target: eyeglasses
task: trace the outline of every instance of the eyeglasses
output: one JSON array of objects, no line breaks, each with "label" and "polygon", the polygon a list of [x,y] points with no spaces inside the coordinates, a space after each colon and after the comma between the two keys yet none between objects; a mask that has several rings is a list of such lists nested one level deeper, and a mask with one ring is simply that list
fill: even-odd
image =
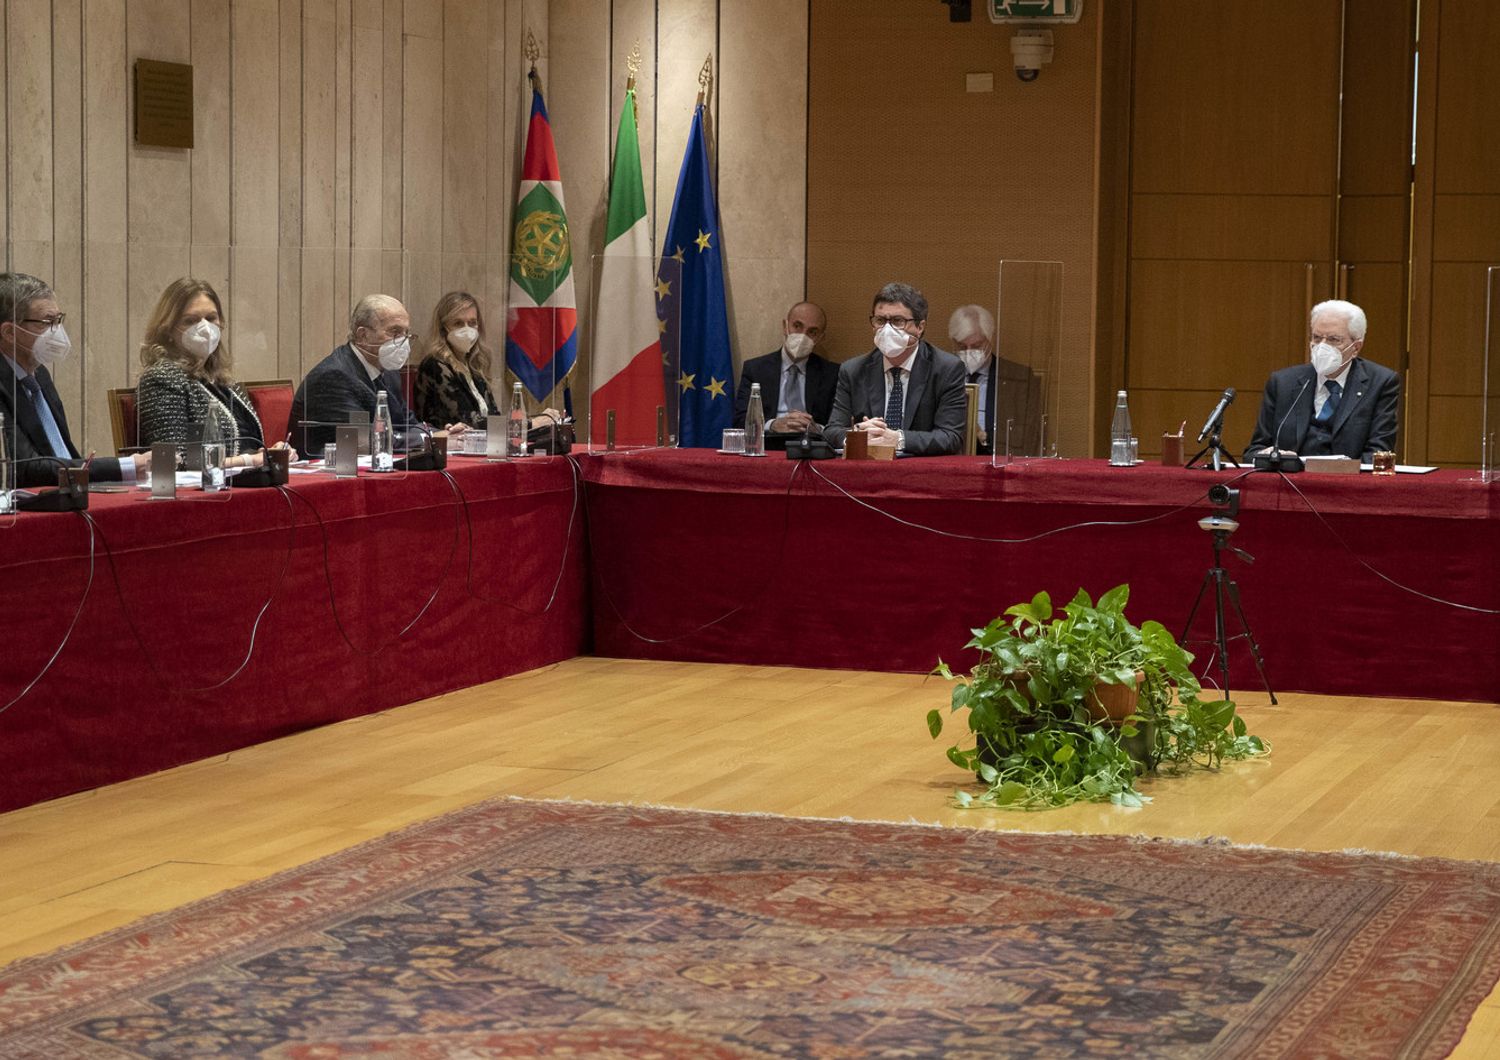
[{"label": "eyeglasses", "polygon": [[872,315],[869,319],[872,327],[879,328],[887,324],[903,330],[915,322],[913,318],[901,316],[886,316]]},{"label": "eyeglasses", "polygon": [[59,326],[63,324],[66,317],[66,313],[59,313],[54,316],[47,318],[23,318],[20,323],[43,325],[45,327]]}]

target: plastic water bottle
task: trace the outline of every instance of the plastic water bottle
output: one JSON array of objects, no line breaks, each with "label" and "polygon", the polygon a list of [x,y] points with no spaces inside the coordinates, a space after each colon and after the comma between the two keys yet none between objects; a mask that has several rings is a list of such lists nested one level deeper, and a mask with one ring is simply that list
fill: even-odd
[{"label": "plastic water bottle", "polygon": [[765,420],[759,383],[752,383],[745,421],[745,449],[743,455],[749,457],[762,457],[766,456],[765,441]]},{"label": "plastic water bottle", "polygon": [[218,492],[228,487],[224,463],[225,447],[217,418],[211,409],[204,417],[201,435],[201,489],[206,492]]},{"label": "plastic water bottle", "polygon": [[0,514],[7,514],[11,511],[12,497],[11,469],[10,460],[10,448],[6,433],[7,429],[6,419],[3,413],[0,413]]},{"label": "plastic water bottle", "polygon": [[507,426],[507,457],[517,458],[526,456],[526,418],[522,386],[521,382],[516,382],[513,388]]},{"label": "plastic water bottle", "polygon": [[387,392],[382,390],[377,392],[376,410],[371,425],[371,440],[370,444],[371,468],[372,472],[392,472],[394,468],[394,441]]},{"label": "plastic water bottle", "polygon": [[1117,396],[1117,400],[1111,426],[1111,450],[1109,463],[1114,466],[1133,466],[1134,461],[1131,452],[1132,427],[1127,402],[1127,391],[1119,390]]}]

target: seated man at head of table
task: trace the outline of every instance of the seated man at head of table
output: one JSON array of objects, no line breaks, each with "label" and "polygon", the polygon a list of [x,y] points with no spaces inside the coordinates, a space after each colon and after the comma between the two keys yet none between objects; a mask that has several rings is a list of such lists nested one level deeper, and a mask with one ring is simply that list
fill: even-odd
[{"label": "seated man at head of table", "polygon": [[1005,452],[1007,423],[1009,422],[1009,450],[1012,454],[1035,455],[1040,454],[1041,380],[1028,366],[1000,357],[994,349],[995,323],[993,315],[979,304],[959,306],[950,316],[949,331],[955,354],[964,364],[967,382],[978,385],[979,429],[976,452],[988,456],[995,450],[988,433],[992,425],[996,434],[995,443],[1001,453]]},{"label": "seated man at head of table", "polygon": [[1373,452],[1394,450],[1401,380],[1396,372],[1358,356],[1365,339],[1367,323],[1363,309],[1347,301],[1333,300],[1314,305],[1310,315],[1311,361],[1276,371],[1269,377],[1252,439],[1246,451],[1247,459],[1274,449],[1291,456],[1343,455],[1370,462]]},{"label": "seated man at head of table", "polygon": [[784,342],[779,350],[745,361],[736,397],[734,425],[743,429],[752,385],[759,382],[767,431],[804,433],[820,431],[831,414],[839,367],[814,351],[824,334],[826,323],[825,311],[811,302],[801,302],[791,307],[783,322]]},{"label": "seated man at head of table", "polygon": [[409,358],[411,343],[408,312],[399,300],[381,293],[363,297],[351,312],[348,342],[338,347],[309,371],[295,393],[290,419],[295,448],[312,459],[322,455],[326,445],[335,442],[337,425],[349,423],[351,413],[361,412],[373,419],[379,390],[385,391],[398,449],[420,447],[423,430],[405,402],[399,373]]},{"label": "seated man at head of table", "polygon": [[[71,353],[71,342],[63,326],[65,317],[51,288],[37,277],[19,273],[0,273],[0,384],[0,413],[4,418],[4,442],[8,458],[16,462],[14,485],[22,487],[57,485],[59,467],[78,468],[85,463],[70,436],[65,410],[50,372]],[[126,458],[96,457],[87,462],[91,481],[134,481],[149,473],[149,453]]]},{"label": "seated man at head of table", "polygon": [[923,340],[929,305],[921,292],[907,284],[886,283],[874,297],[870,319],[876,349],[841,364],[833,409],[824,433],[831,446],[840,447],[849,429],[866,429],[871,445],[892,445],[909,456],[958,454],[962,447],[966,412],[964,367],[957,358]]}]

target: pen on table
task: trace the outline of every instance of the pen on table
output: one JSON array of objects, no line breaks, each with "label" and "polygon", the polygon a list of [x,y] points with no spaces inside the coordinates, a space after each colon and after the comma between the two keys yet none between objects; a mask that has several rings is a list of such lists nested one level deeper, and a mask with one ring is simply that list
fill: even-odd
[{"label": "pen on table", "polygon": [[1182,421],[1178,431],[1179,436],[1185,436],[1186,421]]}]

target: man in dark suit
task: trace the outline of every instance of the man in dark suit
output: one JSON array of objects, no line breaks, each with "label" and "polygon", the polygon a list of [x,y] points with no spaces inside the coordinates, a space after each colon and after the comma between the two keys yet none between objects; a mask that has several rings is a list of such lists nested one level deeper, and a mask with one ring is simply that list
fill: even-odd
[{"label": "man in dark suit", "polygon": [[410,411],[404,399],[400,373],[410,354],[409,315],[400,301],[387,295],[374,294],[362,298],[351,313],[349,339],[311,369],[295,393],[290,418],[296,448],[309,457],[320,457],[326,445],[335,442],[337,425],[350,422],[350,413],[363,412],[373,419],[378,391],[385,390],[398,449],[416,447],[421,443],[419,421]]},{"label": "man in dark suit", "polygon": [[[48,368],[61,362],[72,349],[63,325],[65,317],[52,290],[41,279],[21,273],[0,273],[0,382],[0,412],[5,420],[4,441],[9,458],[16,461],[15,486],[57,485],[59,467],[78,467],[85,464],[70,436],[65,410]],[[139,454],[125,460],[101,456],[88,462],[90,478],[95,481],[133,481],[149,472],[149,454]]]},{"label": "man in dark suit", "polygon": [[955,354],[964,365],[967,382],[979,386],[979,433],[976,452],[983,455],[992,454],[991,431],[1001,452],[1005,452],[1007,423],[1009,427],[1009,453],[1019,455],[1041,455],[1041,379],[1027,366],[998,356],[994,351],[995,322],[992,314],[982,306],[971,304],[957,308],[950,317],[949,332]]},{"label": "man in dark suit", "polygon": [[923,341],[929,305],[921,292],[907,284],[888,283],[874,296],[871,323],[877,348],[840,366],[833,410],[824,434],[832,446],[842,446],[850,428],[867,430],[871,444],[894,445],[907,455],[941,455],[957,453],[962,449],[965,415],[964,368],[957,358]]},{"label": "man in dark suit", "polygon": [[744,427],[752,384],[759,383],[767,431],[800,433],[819,430],[827,421],[832,409],[838,374],[838,367],[814,351],[824,334],[827,319],[822,309],[809,301],[793,305],[783,322],[784,340],[780,350],[745,361],[737,391],[734,426]]},{"label": "man in dark suit", "polygon": [[1346,301],[1334,300],[1317,304],[1310,313],[1311,362],[1279,370],[1268,379],[1254,433],[1246,452],[1247,459],[1272,448],[1293,456],[1343,455],[1369,462],[1374,452],[1395,450],[1400,380],[1396,372],[1357,356],[1363,345],[1368,321],[1360,307]]}]

